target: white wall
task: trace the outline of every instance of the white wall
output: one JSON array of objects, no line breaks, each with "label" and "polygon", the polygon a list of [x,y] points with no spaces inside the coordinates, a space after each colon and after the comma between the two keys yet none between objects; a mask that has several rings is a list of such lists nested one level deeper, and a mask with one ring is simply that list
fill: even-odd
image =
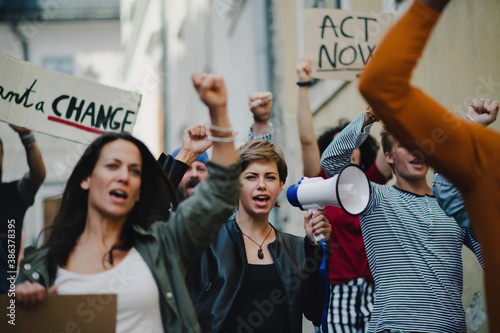
[{"label": "white wall", "polygon": [[[177,2],[168,8],[169,52],[169,109],[171,110],[169,132],[170,149],[172,150],[181,145],[181,135],[184,128],[208,121],[208,112],[197,96],[191,82],[190,76],[194,73],[208,71],[222,75],[225,80],[228,93],[228,108],[233,129],[237,132],[238,145],[246,140],[248,129],[253,120],[248,107],[248,96],[251,92],[269,89],[267,82],[267,65],[265,61],[265,39],[262,35],[265,27],[262,2],[258,1],[247,1],[235,23],[230,11],[235,9],[230,6],[220,7],[221,3],[215,0],[211,6],[210,1],[194,0],[184,3]],[[234,30],[230,29],[234,24]]]}]

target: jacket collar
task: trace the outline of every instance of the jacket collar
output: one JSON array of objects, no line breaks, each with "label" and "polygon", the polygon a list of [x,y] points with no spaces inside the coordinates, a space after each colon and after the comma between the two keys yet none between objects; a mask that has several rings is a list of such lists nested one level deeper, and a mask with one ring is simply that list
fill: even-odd
[{"label": "jacket collar", "polygon": [[[237,245],[238,242],[238,238],[243,237],[242,232],[236,220],[236,214],[232,214],[234,215],[226,222],[225,227],[226,227],[231,238]],[[270,242],[268,246],[273,246],[279,242],[281,238],[281,235],[279,231],[270,223],[269,222],[270,226],[274,229],[276,235],[276,239],[271,243]]]}]

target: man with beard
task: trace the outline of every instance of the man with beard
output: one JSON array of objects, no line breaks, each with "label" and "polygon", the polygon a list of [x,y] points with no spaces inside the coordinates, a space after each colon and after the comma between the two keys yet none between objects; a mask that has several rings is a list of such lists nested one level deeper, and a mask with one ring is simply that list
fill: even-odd
[{"label": "man with beard", "polygon": [[35,195],[45,178],[46,172],[42,157],[38,148],[34,137],[30,130],[23,128],[11,125],[12,129],[17,132],[25,149],[29,168],[29,172],[25,174],[22,179],[6,183],[2,182],[2,177],[3,157],[4,149],[2,141],[0,139],[0,244],[0,294],[7,293],[9,284],[6,278],[10,276],[7,272],[17,270],[17,265],[19,253],[21,246],[21,238],[24,216],[27,209],[33,204]]},{"label": "man with beard", "polygon": [[[188,168],[179,184],[178,189],[178,196],[179,202],[191,196],[194,192],[195,187],[201,182],[205,181],[207,177],[208,173],[208,169],[205,163],[209,160],[208,155],[204,150],[200,155],[196,157],[194,161],[190,164],[186,162]],[[172,157],[175,158],[179,155],[179,153],[184,146],[176,150],[172,153]],[[211,141],[203,140],[207,142],[211,144]]]}]

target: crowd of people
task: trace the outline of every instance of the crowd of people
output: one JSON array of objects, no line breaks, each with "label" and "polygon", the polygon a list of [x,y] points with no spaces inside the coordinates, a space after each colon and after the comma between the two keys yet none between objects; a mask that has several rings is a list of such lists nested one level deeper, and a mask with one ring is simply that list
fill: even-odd
[{"label": "crowd of people", "polygon": [[[450,0],[415,0],[408,12],[391,29],[373,55],[361,77],[359,89],[369,104],[352,122],[342,120],[316,138],[309,100],[311,61],[304,57],[296,64],[298,90],[297,117],[304,176],[328,178],[337,175],[347,163],[357,164],[368,176],[371,192],[367,208],[358,216],[351,216],[337,206],[304,213],[304,237],[288,234],[269,222],[272,209],[279,209],[278,199],[289,173],[283,152],[273,139],[274,126],[270,123],[273,99],[271,92],[256,92],[249,95],[249,106],[254,118],[245,144],[236,148],[227,109],[227,93],[223,77],[213,74],[193,74],[193,85],[210,116],[210,124],[193,126],[184,130],[181,147],[157,160],[140,140],[127,133],[106,133],[92,142],[77,163],[66,184],[48,239],[39,248],[26,250],[18,269],[18,253],[10,251],[8,221],[15,220],[17,230],[22,229],[23,218],[45,178],[45,167],[33,134],[27,129],[11,126],[19,135],[26,152],[29,171],[21,180],[0,184],[0,276],[0,293],[8,292],[7,271],[18,270],[15,299],[23,308],[36,309],[48,295],[117,294],[116,332],[303,332],[303,317],[312,322],[317,332],[393,333],[398,332],[467,332],[465,313],[462,303],[463,283],[462,245],[471,249],[484,269],[490,332],[500,332],[500,322],[494,315],[500,308],[500,292],[495,277],[500,266],[496,235],[500,233],[498,193],[497,149],[500,134],[486,127],[496,120],[500,103],[489,99],[475,99],[469,107],[465,120],[445,117],[449,112],[408,81],[442,10]],[[422,152],[420,142],[432,137],[439,128],[447,139],[435,141],[433,153]],[[384,126],[379,142],[370,133],[371,126],[382,119]],[[427,182],[429,167],[436,168],[432,185]],[[127,276],[127,284],[111,283],[118,276]],[[4,148],[0,140],[0,182]],[[16,233],[16,249],[20,248],[20,233]],[[16,267],[9,266],[8,258],[15,258]],[[385,185],[393,177],[393,186]]]}]

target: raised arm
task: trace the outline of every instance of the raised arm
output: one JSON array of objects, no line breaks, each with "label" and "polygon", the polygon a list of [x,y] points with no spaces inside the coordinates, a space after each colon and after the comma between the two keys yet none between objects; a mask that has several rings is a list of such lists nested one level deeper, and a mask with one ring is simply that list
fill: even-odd
[{"label": "raised arm", "polygon": [[213,239],[221,226],[233,212],[237,205],[240,189],[239,175],[241,171],[233,141],[232,132],[226,108],[226,91],[223,79],[219,75],[207,74],[200,75],[196,74],[193,77],[193,83],[201,99],[209,107],[211,122],[211,132],[207,139],[213,140],[213,149],[212,158],[207,164],[209,172],[206,181],[200,183],[194,194],[182,202],[171,216],[168,222],[154,225],[161,230],[158,232],[164,236],[166,251],[178,252],[183,264],[182,269],[185,270],[189,265]]},{"label": "raised arm", "polygon": [[343,166],[351,161],[351,157],[354,150],[358,147],[365,141],[369,134],[370,129],[374,121],[364,112],[358,116],[358,117],[339,133],[339,134],[325,150],[321,158],[321,166],[327,175],[331,177],[338,173]]},{"label": "raised arm", "polygon": [[234,146],[232,131],[227,112],[227,98],[224,80],[221,76],[212,74],[194,74],[192,77],[193,84],[198,93],[201,100],[208,106],[210,112],[211,126],[211,136],[213,143],[213,148],[212,161],[223,166],[227,166],[238,161],[238,156]]},{"label": "raised arm", "polygon": [[[445,108],[420,90],[410,84],[411,74],[440,15],[438,10],[442,10],[448,1],[416,0],[408,11],[387,34],[378,47],[361,77],[360,90],[365,99],[372,105],[384,122],[387,128],[404,146],[421,154],[435,169],[446,172],[446,176],[460,187],[465,189],[472,185],[480,175],[479,169],[474,167],[474,163],[463,163],[465,156],[487,155],[496,154],[494,143],[500,139],[500,134],[496,134],[496,140],[491,140],[492,133],[474,124],[469,124],[448,112]],[[460,154],[454,153],[459,146]]]},{"label": "raised arm", "polygon": [[192,164],[200,154],[204,153],[207,150],[212,146],[212,141],[206,140],[207,132],[205,125],[197,125],[185,129],[183,133],[182,146],[180,150],[175,159],[184,163],[188,165],[188,166]]},{"label": "raised arm", "polygon": [[311,60],[304,56],[296,65],[296,70],[299,82],[304,84],[299,85],[298,104],[297,115],[298,127],[301,145],[304,176],[309,177],[316,177],[321,173],[320,157],[321,159],[320,152],[314,130],[312,113],[311,111],[309,97],[309,86],[305,84],[311,80],[310,76],[311,70]]},{"label": "raised arm", "polygon": [[[435,172],[433,179],[433,185],[432,190],[440,206],[447,215],[454,217],[457,222],[461,227],[470,228],[470,220],[461,194],[458,189],[443,176]],[[488,99],[474,99],[468,109],[465,121],[482,125],[487,126],[496,120],[499,109],[499,105],[497,101],[492,101]]]},{"label": "raised arm", "polygon": [[273,96],[271,92],[254,92],[249,95],[249,102],[248,100],[250,111],[252,112],[254,121],[250,128],[249,135],[249,140],[265,140],[272,141],[273,127],[270,121],[271,116],[271,112],[273,100]]},{"label": "raised arm", "polygon": [[19,185],[21,193],[27,202],[30,203],[46,177],[46,169],[42,157],[35,140],[33,133],[28,129],[12,125],[9,126],[18,133],[25,148],[28,166],[29,166],[29,170],[21,181]]},{"label": "raised arm", "polygon": [[496,120],[498,115],[499,109],[499,105],[498,101],[494,100],[486,99],[474,99],[469,106],[465,121],[468,122],[473,122],[484,126],[488,126]]}]

